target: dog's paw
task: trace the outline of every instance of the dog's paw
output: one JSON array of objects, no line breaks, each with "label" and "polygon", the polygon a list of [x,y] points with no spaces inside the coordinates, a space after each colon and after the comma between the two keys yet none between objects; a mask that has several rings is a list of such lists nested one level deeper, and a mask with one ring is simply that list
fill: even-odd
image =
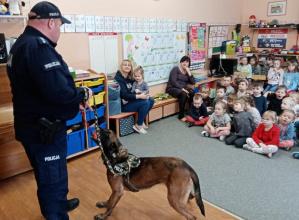
[{"label": "dog's paw", "polygon": [[104,219],[103,214],[99,214],[95,216],[94,215],[94,220],[104,220],[105,218]]},{"label": "dog's paw", "polygon": [[99,208],[107,207],[108,205],[108,201],[104,201],[106,202],[100,202],[96,203],[96,206]]}]

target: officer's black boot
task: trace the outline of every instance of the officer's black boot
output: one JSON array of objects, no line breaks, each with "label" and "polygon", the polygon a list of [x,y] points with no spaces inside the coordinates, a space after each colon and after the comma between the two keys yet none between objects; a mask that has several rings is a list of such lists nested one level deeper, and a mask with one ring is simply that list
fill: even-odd
[{"label": "officer's black boot", "polygon": [[68,212],[73,210],[79,206],[79,199],[75,198],[73,199],[67,200],[67,207],[66,211]]}]

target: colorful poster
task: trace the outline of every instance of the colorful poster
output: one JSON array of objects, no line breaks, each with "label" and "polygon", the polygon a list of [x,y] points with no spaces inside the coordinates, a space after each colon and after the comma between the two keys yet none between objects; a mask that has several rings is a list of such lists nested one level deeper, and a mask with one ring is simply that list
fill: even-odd
[{"label": "colorful poster", "polygon": [[227,26],[210,26],[209,31],[209,40],[208,49],[209,47],[208,53],[208,57],[211,58],[213,53],[218,52],[220,52],[221,48],[222,42],[227,40],[228,31],[229,27]]},{"label": "colorful poster", "polygon": [[285,49],[286,47],[286,43],[287,39],[288,29],[274,29],[268,28],[270,29],[263,29],[259,30],[258,39],[258,48],[274,48]]},{"label": "colorful poster", "polygon": [[131,33],[123,34],[123,53],[124,59],[129,59],[132,63],[134,68],[140,65],[144,68],[145,72],[145,80],[148,84],[150,86],[162,83],[168,82],[169,75],[172,68],[179,65],[179,61],[182,56],[186,55],[186,32],[168,32],[164,33]]},{"label": "colorful poster", "polygon": [[197,69],[204,68],[205,62],[205,36],[206,24],[204,23],[192,23],[194,24],[189,24],[189,36],[188,43],[189,45],[188,50],[189,56],[191,60],[191,64],[190,69],[193,70]]}]

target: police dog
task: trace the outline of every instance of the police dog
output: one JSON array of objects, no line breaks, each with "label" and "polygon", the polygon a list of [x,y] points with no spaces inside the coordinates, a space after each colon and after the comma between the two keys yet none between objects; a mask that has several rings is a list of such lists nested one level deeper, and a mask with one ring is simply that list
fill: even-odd
[{"label": "police dog", "polygon": [[[179,213],[186,217],[189,220],[194,220],[197,218],[187,209],[187,200],[195,197],[196,202],[201,211],[202,215],[205,215],[204,205],[201,196],[199,181],[198,177],[194,170],[184,161],[182,159],[171,157],[149,157],[147,158],[140,158],[140,165],[136,168],[132,169],[129,175],[129,185],[123,176],[118,176],[114,177],[113,173],[107,168],[107,178],[113,193],[108,200],[103,202],[99,202],[95,205],[100,208],[106,207],[107,209],[105,213],[96,215],[93,219],[98,220],[102,220],[111,215],[113,210],[117,204],[124,192],[124,190],[136,191],[149,188],[156,184],[163,183],[167,186],[169,204]],[[100,138],[104,151],[106,155],[113,155],[117,152],[117,156],[110,160],[112,165],[117,163],[128,156],[127,150],[123,149],[121,144],[113,131],[100,128]],[[194,193],[191,192],[190,183],[192,179],[194,186]],[[103,153],[101,158],[104,160]]]}]

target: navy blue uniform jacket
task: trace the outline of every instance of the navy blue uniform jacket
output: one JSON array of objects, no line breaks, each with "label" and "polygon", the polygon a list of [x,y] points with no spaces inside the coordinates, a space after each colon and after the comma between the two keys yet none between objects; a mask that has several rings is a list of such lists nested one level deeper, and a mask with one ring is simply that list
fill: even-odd
[{"label": "navy blue uniform jacket", "polygon": [[68,69],[67,65],[63,60],[60,54],[55,50],[56,44],[54,43],[39,31],[32,27],[27,26],[23,34],[17,40],[11,49],[7,64],[7,71],[11,84],[13,99],[16,139],[20,141],[31,142],[36,142],[36,132],[15,125],[18,120],[30,124],[38,124],[38,118],[45,117],[50,120],[60,119],[63,122],[74,118],[79,109],[79,103],[84,99],[84,90],[81,88],[76,88],[74,81]]},{"label": "navy blue uniform jacket", "polygon": [[116,75],[114,79],[119,83],[120,87],[120,95],[121,99],[123,99],[127,101],[132,101],[136,100],[136,94],[135,92],[131,93],[132,87],[135,80],[131,80],[123,77],[120,71],[117,71]]}]

